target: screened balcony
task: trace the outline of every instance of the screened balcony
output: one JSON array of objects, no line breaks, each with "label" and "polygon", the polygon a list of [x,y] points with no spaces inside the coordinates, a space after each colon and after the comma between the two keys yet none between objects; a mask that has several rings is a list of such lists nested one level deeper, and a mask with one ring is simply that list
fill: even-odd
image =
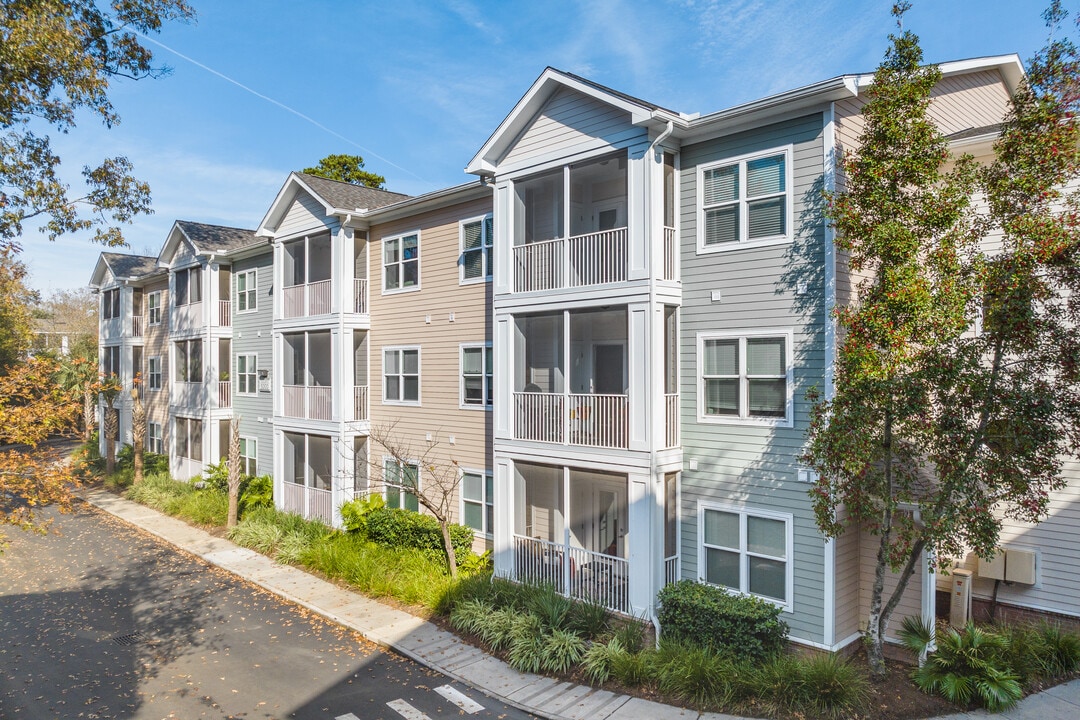
[{"label": "screened balcony", "polygon": [[333,415],[333,401],[331,359],[331,336],[329,332],[310,332],[306,333],[292,333],[284,335],[283,360],[282,415],[286,417],[322,420],[331,420]]},{"label": "screened balcony", "polygon": [[332,273],[331,236],[327,233],[286,243],[282,247],[283,286],[282,291],[282,318],[289,318],[313,316],[331,313]]},{"label": "screened balcony", "polygon": [[627,390],[627,316],[625,307],[614,309],[520,316],[516,324],[514,419],[514,437],[518,439],[607,448],[627,448],[629,401]]},{"label": "screened balcony", "polygon": [[622,282],[627,278],[627,157],[620,153],[541,175],[516,183],[515,190],[513,268],[513,288],[515,292],[528,292]]},{"label": "screened balcony", "polygon": [[317,519],[329,525],[333,520],[332,475],[333,460],[331,439],[327,437],[285,432],[283,445],[284,461],[284,479],[280,504],[281,510],[298,514],[309,519]]}]

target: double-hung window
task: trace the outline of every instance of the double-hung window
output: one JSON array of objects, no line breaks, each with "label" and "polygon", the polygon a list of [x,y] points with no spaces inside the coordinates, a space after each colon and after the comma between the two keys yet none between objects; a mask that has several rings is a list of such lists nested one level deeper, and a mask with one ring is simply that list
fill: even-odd
[{"label": "double-hung window", "polygon": [[419,477],[417,463],[400,463],[394,460],[386,460],[384,464],[384,484],[386,505],[389,507],[410,510],[415,512],[419,510],[419,504],[417,496]]},{"label": "double-hung window", "polygon": [[239,440],[239,447],[241,470],[244,475],[257,476],[257,440],[253,438],[240,437]]},{"label": "double-hung window", "polygon": [[420,288],[420,235],[418,231],[408,234],[383,239],[383,262],[384,292],[395,292]]},{"label": "double-hung window", "polygon": [[467,471],[462,473],[461,492],[461,502],[462,524],[483,535],[491,535],[493,531],[493,479],[491,473],[483,473]]},{"label": "double-hung window", "polygon": [[162,427],[161,423],[155,422],[149,422],[147,427],[146,446],[147,451],[158,454],[164,454]]},{"label": "double-hung window", "polygon": [[147,294],[147,321],[149,325],[159,325],[162,321],[162,294],[160,290]]},{"label": "double-hung window", "polygon": [[792,516],[788,514],[746,510],[706,504],[701,504],[699,519],[701,547],[700,576],[703,581],[739,592],[757,596],[783,605],[790,610],[792,593]]},{"label": "double-hung window", "polygon": [[257,282],[256,269],[236,273],[235,279],[237,298],[237,312],[256,311]]},{"label": "double-hung window", "polygon": [[257,354],[243,354],[236,357],[236,378],[237,382],[236,391],[239,394],[256,394],[258,389],[257,386]]},{"label": "double-hung window", "polygon": [[487,216],[461,222],[459,227],[461,255],[460,267],[460,283],[479,282],[491,279],[492,271],[493,219],[492,214]]},{"label": "double-hung window", "polygon": [[462,345],[461,350],[461,391],[460,395],[462,407],[492,408],[493,375],[492,347],[488,345]]},{"label": "double-hung window", "polygon": [[698,363],[699,373],[698,418],[706,422],[740,422],[784,426],[792,426],[792,380],[791,351],[792,335],[790,331],[766,332],[751,334],[727,333],[702,333],[698,335]]},{"label": "double-hung window", "polygon": [[160,356],[151,356],[147,358],[147,388],[151,391],[158,391],[162,389],[162,365]]},{"label": "double-hung window", "polygon": [[203,382],[202,369],[202,340],[187,340],[175,342],[175,382],[192,383],[199,383]]},{"label": "double-hung window", "polygon": [[788,148],[703,165],[698,168],[699,238],[698,251],[707,252],[784,242],[791,239],[792,210],[791,195],[791,152]]},{"label": "double-hung window", "polygon": [[383,354],[384,401],[391,403],[420,403],[420,348],[385,348]]}]

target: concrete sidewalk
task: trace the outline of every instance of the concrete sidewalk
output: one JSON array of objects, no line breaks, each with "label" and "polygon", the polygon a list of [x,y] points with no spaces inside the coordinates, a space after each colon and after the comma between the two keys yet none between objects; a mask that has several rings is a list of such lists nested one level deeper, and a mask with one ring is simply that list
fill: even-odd
[{"label": "concrete sidewalk", "polygon": [[[342,588],[294,567],[282,565],[263,555],[207,533],[184,522],[102,490],[90,490],[81,494],[89,503],[180,548],[288,600],[355,631],[374,642],[391,649],[505,703],[535,715],[556,720],[624,720],[649,719],[720,720],[734,718],[729,715],[698,712],[540,676],[522,673],[421,618]],[[1014,710],[995,715],[981,711],[948,716],[942,720],[994,717],[1004,720],[1075,720],[1080,717],[1080,680],[1075,680],[1024,699]]]}]

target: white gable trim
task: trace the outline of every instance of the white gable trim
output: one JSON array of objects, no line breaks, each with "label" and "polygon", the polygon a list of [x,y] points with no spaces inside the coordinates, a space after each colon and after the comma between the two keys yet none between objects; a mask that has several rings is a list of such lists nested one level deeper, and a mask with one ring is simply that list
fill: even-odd
[{"label": "white gable trim", "polygon": [[298,194],[304,192],[316,201],[324,210],[327,217],[337,214],[349,212],[356,214],[355,210],[349,211],[339,210],[327,204],[319,194],[314,191],[301,179],[297,173],[293,172],[289,176],[256,229],[255,235],[261,237],[275,237],[278,227],[287,214]]}]

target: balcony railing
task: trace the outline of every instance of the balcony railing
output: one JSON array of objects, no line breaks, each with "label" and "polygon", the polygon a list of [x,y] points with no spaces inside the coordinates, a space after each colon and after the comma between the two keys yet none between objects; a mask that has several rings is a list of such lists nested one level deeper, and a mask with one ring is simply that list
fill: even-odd
[{"label": "balcony railing", "polygon": [[221,327],[231,327],[231,301],[225,300],[218,300],[218,325]]},{"label": "balcony railing", "polygon": [[664,227],[663,268],[663,280],[677,280],[678,256],[678,249],[676,233],[676,229],[672,227]]},{"label": "balcony railing", "polygon": [[665,585],[674,583],[679,581],[681,573],[680,568],[680,556],[677,554],[673,556],[665,558],[664,563]]},{"label": "balcony railing", "polygon": [[355,312],[358,314],[368,314],[368,281],[365,279],[354,279]]},{"label": "balcony railing", "polygon": [[679,395],[676,393],[669,393],[664,395],[665,411],[665,448],[671,448],[679,446]]},{"label": "balcony railing", "polygon": [[138,338],[143,337],[144,329],[143,316],[131,316],[131,336],[134,338]]},{"label": "balcony railing", "polygon": [[627,278],[627,227],[555,239],[514,246],[514,292],[527,292],[621,282]]},{"label": "balcony railing", "polygon": [[514,394],[515,416],[514,430],[516,439],[529,440],[606,448],[628,448],[628,395],[541,393],[519,392]]},{"label": "balcony railing", "polygon": [[232,404],[231,381],[219,381],[217,384],[217,403],[219,408],[231,408]]},{"label": "balcony railing", "polygon": [[332,491],[324,490],[305,486],[294,482],[284,482],[281,502],[282,510],[300,515],[308,519],[317,519],[328,525],[332,524],[333,514]]},{"label": "balcony railing", "polygon": [[629,564],[626,559],[540,539],[514,535],[514,542],[516,579],[522,582],[552,586],[560,593],[576,599],[594,602],[614,612],[629,614],[628,590]]},{"label": "balcony railing", "polygon": [[361,386],[354,386],[353,400],[354,410],[354,420],[360,421],[368,419],[368,386],[365,385]]},{"label": "balcony railing", "polygon": [[327,386],[299,386],[289,385],[283,387],[283,413],[285,417],[324,420],[330,420],[332,416],[332,388]]},{"label": "balcony railing", "polygon": [[283,288],[283,318],[303,317],[330,313],[331,303],[331,280],[324,280],[312,283],[301,284]]}]

